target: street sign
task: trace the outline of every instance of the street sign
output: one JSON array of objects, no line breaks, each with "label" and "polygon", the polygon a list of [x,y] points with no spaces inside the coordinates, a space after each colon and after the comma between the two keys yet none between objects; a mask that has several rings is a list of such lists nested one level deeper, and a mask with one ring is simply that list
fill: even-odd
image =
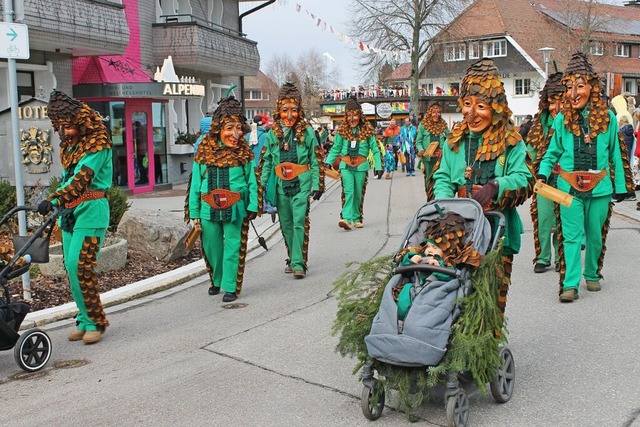
[{"label": "street sign", "polygon": [[5,22],[0,22],[0,58],[13,59],[29,59],[30,55],[28,32],[28,26],[24,24],[9,23]]}]

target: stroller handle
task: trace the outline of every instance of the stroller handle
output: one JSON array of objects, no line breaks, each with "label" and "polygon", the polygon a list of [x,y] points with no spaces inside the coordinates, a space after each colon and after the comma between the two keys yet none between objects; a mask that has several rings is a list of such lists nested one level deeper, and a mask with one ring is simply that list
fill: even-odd
[{"label": "stroller handle", "polygon": [[404,274],[418,272],[424,272],[443,273],[452,277],[458,276],[458,269],[454,270],[447,268],[425,264],[412,264],[414,265],[399,266],[394,269],[394,274]]},{"label": "stroller handle", "polygon": [[[4,225],[8,220],[10,218],[16,213],[22,211],[28,211],[37,212],[38,209],[37,206],[25,205],[23,206],[16,206],[11,209],[4,215],[0,221],[0,226]],[[44,221],[48,225],[56,219],[59,213],[59,209],[55,206],[53,206],[52,214]]]},{"label": "stroller handle", "polygon": [[[34,232],[32,236],[30,236],[24,245],[17,250],[11,260],[0,272],[0,278],[5,279],[19,258],[27,253],[28,249],[38,238],[42,237],[48,227],[47,240],[49,239],[53,230],[54,223],[59,214],[59,210],[57,207],[53,206],[52,212]],[[0,226],[2,226],[14,215],[18,212],[27,211],[37,212],[37,206],[16,206],[4,215],[0,221]]]}]

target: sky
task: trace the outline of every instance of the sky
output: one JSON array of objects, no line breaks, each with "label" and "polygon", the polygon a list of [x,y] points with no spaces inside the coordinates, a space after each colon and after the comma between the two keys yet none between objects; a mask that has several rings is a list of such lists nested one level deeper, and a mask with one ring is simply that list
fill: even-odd
[{"label": "sky", "polygon": [[[328,57],[324,55],[325,60],[332,65],[329,69],[340,69],[340,81],[343,87],[356,86],[361,83],[359,67],[359,51],[354,44],[342,42],[333,34],[328,29],[324,30],[320,27],[307,15],[306,10],[341,32],[346,34],[349,30],[347,26],[347,16],[349,0],[287,0],[285,5],[279,0],[277,2],[249,15],[243,19],[243,32],[252,40],[258,42],[258,47],[261,58],[261,71],[275,55],[281,55],[286,52],[294,62],[302,54],[313,48],[321,54],[326,52],[336,61],[332,63]],[[262,2],[249,2],[245,4],[241,3],[241,13],[250,8],[260,4]],[[301,5],[301,12],[296,12],[296,4]]]},{"label": "sky", "polygon": [[[327,53],[336,61],[331,63],[330,71],[339,68],[341,87],[350,87],[362,84],[362,72],[359,63],[360,52],[355,45],[341,41],[329,31],[317,26],[315,21],[310,18],[305,11],[312,13],[318,18],[345,34],[349,32],[347,15],[351,0],[279,0],[275,3],[243,18],[243,31],[252,40],[258,42],[258,47],[261,58],[261,70],[264,70],[266,64],[276,55],[281,55],[286,52],[295,63],[298,57],[312,48],[321,54]],[[240,3],[241,13],[263,3],[263,1]],[[627,0],[603,0],[612,4],[622,5]],[[301,11],[297,12],[296,7],[299,3]],[[325,56],[329,64],[330,60]]]}]

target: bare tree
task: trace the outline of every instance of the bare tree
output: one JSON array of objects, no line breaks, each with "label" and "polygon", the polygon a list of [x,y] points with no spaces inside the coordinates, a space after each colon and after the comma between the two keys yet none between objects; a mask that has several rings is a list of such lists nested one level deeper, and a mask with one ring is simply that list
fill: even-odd
[{"label": "bare tree", "polygon": [[279,86],[280,86],[287,81],[289,73],[295,69],[293,60],[291,58],[288,54],[285,53],[281,55],[275,55],[265,64],[264,72],[267,76]]},{"label": "bare tree", "polygon": [[321,90],[329,88],[333,81],[330,76],[329,66],[322,55],[314,48],[300,55],[295,62],[286,54],[280,55],[275,55],[265,66],[265,74],[280,86],[286,82],[291,82],[295,83],[301,93],[306,114],[310,117],[315,115],[319,115],[319,109],[320,94]]},{"label": "bare tree", "polygon": [[566,43],[558,48],[560,56],[568,58],[577,50],[587,54],[593,66],[597,66],[600,61],[604,60],[609,53],[604,52],[608,49],[614,49],[615,47],[607,33],[617,32],[617,28],[623,28],[629,24],[612,16],[604,8],[610,6],[610,2],[598,0],[561,0],[561,6],[556,13],[551,12],[551,17],[558,21],[564,26]]},{"label": "bare tree", "polygon": [[[395,52],[408,52],[410,56],[411,68],[410,99],[412,117],[418,117],[419,109],[419,62],[426,55],[430,48],[432,38],[469,4],[469,0],[352,0],[352,15],[350,36],[359,41],[367,42],[370,46],[386,51]],[[376,80],[378,72],[387,61],[387,56],[371,51],[363,57],[362,65],[365,67],[364,78],[370,80]]]}]

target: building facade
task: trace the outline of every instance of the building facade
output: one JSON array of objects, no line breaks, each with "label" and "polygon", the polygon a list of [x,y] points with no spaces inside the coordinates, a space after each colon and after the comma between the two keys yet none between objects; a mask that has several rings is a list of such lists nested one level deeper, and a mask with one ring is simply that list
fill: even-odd
[{"label": "building facade", "polygon": [[[499,70],[516,124],[520,123],[524,117],[537,111],[539,92],[545,84],[547,73],[563,70],[572,54],[579,50],[588,51],[595,68],[602,78],[607,95],[611,97],[624,92],[634,95],[640,95],[640,1],[628,1],[625,6],[591,3],[578,0],[543,0],[534,2],[527,0],[476,0],[434,38],[432,47],[420,69],[420,86],[426,93],[435,94],[442,92],[446,94],[456,93],[469,66],[480,58],[491,58]],[[545,63],[545,47],[549,55]]]},{"label": "building facade", "polygon": [[[240,83],[240,76],[255,75],[259,67],[258,45],[240,32],[239,0],[100,0],[24,0],[25,16],[21,22],[29,26],[30,60],[17,61],[20,127],[26,146],[36,144],[28,142],[34,126],[44,135],[46,130],[54,161],[49,167],[34,167],[23,170],[25,186],[47,184],[50,178],[60,174],[58,138],[46,120],[46,101],[51,90],[55,88],[87,103],[101,113],[114,143],[114,184],[136,193],[187,181],[193,154],[193,145],[183,143],[199,130],[200,119],[230,90],[239,99],[242,91],[233,88]],[[11,148],[10,134],[9,99],[6,85],[0,85],[0,146]],[[12,156],[3,156],[0,162],[0,178],[13,182],[14,172]],[[0,63],[0,81],[7,81],[7,61]]]},{"label": "building facade", "polygon": [[279,89],[278,85],[261,71],[254,76],[249,76],[245,78],[244,87],[244,100],[246,117],[250,120],[257,115],[267,116],[272,117],[278,95]]}]

